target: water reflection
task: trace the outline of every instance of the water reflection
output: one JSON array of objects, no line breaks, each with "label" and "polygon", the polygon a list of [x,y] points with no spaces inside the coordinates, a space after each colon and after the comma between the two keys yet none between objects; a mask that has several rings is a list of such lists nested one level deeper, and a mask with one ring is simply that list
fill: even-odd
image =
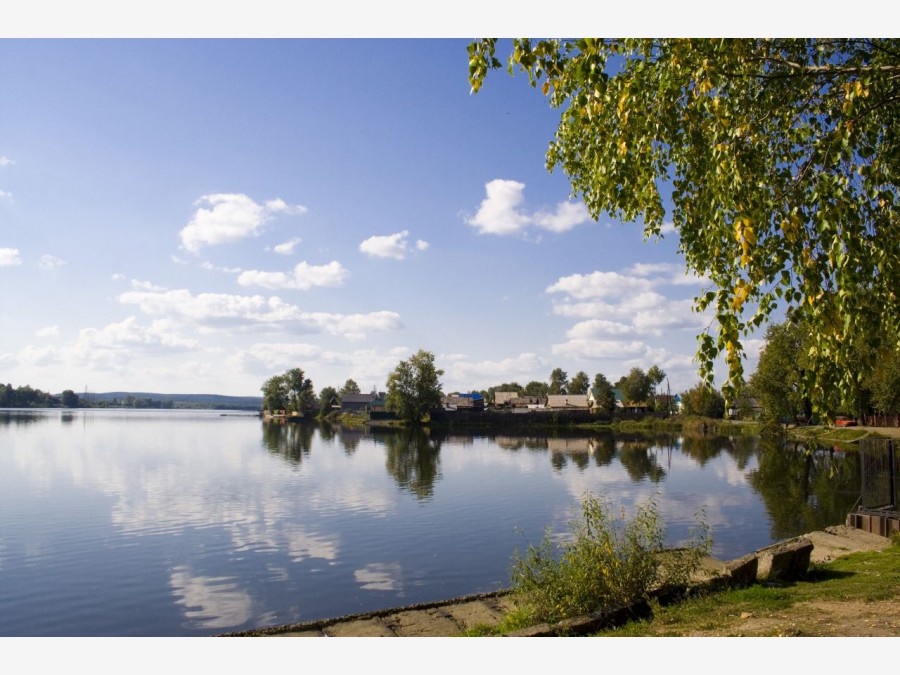
[{"label": "water reflection", "polygon": [[441,478],[439,453],[441,448],[442,440],[441,436],[433,437],[422,429],[405,429],[400,431],[379,436],[379,440],[385,444],[386,450],[385,464],[388,472],[402,489],[414,493],[419,500],[433,497],[435,482]]},{"label": "water reflection", "polygon": [[845,452],[790,442],[782,444],[770,440],[763,443],[758,456],[758,469],[749,472],[749,482],[763,499],[772,522],[772,537],[777,540],[844,522],[847,514],[853,507],[860,493],[860,466],[858,452]]},{"label": "water reflection", "polygon": [[269,452],[281,455],[293,464],[299,465],[310,452],[316,428],[315,424],[289,423],[284,421],[266,420],[262,422],[263,436],[262,442]]},{"label": "water reflection", "polygon": [[[558,433],[432,433],[272,423],[213,414],[66,411],[0,412],[0,626],[0,635],[134,632],[193,635],[325,617],[492,590],[508,583],[509,557],[522,543],[518,530],[539,539],[546,526],[564,531],[585,491],[607,494],[626,510],[656,491],[674,543],[686,537],[698,506],[705,506],[719,558],[734,558],[778,540],[844,521],[860,492],[857,455],[794,444],[775,446],[752,436],[712,437]],[[81,617],[82,621],[48,630],[45,607],[59,602],[57,616]],[[129,608],[139,607],[148,624],[137,627]]]}]

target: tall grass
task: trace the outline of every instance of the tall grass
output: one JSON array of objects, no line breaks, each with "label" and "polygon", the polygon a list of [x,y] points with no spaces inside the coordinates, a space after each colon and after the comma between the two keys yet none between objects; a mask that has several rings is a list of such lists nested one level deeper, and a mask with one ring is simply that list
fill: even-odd
[{"label": "tall grass", "polygon": [[665,549],[666,530],[655,497],[638,506],[632,519],[627,519],[623,510],[615,511],[609,500],[587,493],[582,497],[581,518],[570,523],[571,537],[556,544],[549,528],[539,546],[529,546],[525,553],[515,552],[510,578],[517,607],[512,622],[520,627],[542,623],[553,623],[608,607],[623,606],[648,597],[652,591],[666,586],[684,586],[710,551],[711,541],[708,528],[700,516],[687,545],[676,549]]}]

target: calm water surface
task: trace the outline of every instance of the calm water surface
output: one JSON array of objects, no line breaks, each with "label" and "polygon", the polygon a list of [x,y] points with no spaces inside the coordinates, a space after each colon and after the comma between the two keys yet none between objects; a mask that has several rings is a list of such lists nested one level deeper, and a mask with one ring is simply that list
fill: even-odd
[{"label": "calm water surface", "polygon": [[512,551],[540,541],[546,526],[563,532],[586,491],[605,495],[628,511],[656,492],[672,545],[686,539],[701,507],[712,530],[715,557],[729,560],[786,537],[842,522],[860,493],[857,457],[823,449],[767,448],[756,438],[691,439],[674,436],[647,438],[606,435],[567,437],[377,433],[296,425],[273,425],[242,413],[159,411],[35,411],[0,411],[0,636],[199,636],[340,615],[494,590],[506,586]]}]

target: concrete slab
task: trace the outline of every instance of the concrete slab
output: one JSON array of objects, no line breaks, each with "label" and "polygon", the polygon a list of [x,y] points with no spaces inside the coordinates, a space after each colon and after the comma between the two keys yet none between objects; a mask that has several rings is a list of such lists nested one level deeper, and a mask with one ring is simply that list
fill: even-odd
[{"label": "concrete slab", "polygon": [[379,616],[369,619],[354,620],[332,624],[322,630],[326,637],[396,637],[398,636]]},{"label": "concrete slab", "polygon": [[438,637],[458,635],[462,632],[463,627],[444,611],[437,608],[432,609],[404,611],[384,618],[385,623],[400,637]]},{"label": "concrete slab", "polygon": [[501,622],[504,616],[504,609],[497,604],[479,600],[460,604],[447,606],[445,610],[453,619],[465,629],[480,625],[495,626]]}]

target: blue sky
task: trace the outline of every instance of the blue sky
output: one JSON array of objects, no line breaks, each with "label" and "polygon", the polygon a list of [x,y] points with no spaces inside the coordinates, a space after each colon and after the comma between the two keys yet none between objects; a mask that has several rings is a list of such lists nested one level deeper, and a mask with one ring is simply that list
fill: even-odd
[{"label": "blue sky", "polygon": [[446,391],[479,389],[510,381],[547,380],[554,367],[617,379],[632,367],[662,366],[675,392],[696,384],[695,337],[711,320],[690,311],[692,297],[706,287],[704,280],[686,276],[673,233],[644,243],[640,224],[590,219],[561,172],[547,173],[544,156],[558,116],[522,76],[493,73],[477,96],[468,91],[466,39],[128,40],[57,40],[0,39],[0,84],[4,93],[0,133],[0,311],[6,319],[0,337],[0,380],[51,390],[199,392],[252,396],[270,375],[299,365],[319,388],[354,378],[364,390],[382,387],[396,363],[421,348],[434,352]]}]

